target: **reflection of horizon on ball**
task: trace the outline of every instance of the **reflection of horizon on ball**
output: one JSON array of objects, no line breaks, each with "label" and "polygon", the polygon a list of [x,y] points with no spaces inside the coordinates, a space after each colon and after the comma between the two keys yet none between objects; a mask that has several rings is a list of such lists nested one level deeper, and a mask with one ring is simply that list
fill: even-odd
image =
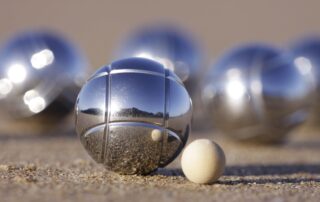
[{"label": "reflection of horizon on ball", "polygon": [[295,66],[290,55],[286,55],[274,48],[260,44],[253,44],[236,48],[230,51],[221,58],[214,66],[208,75],[201,95],[214,122],[214,126],[226,134],[231,136],[239,140],[268,142],[279,141],[291,130],[303,122],[307,117],[311,94],[313,89],[308,80],[301,70]]},{"label": "reflection of horizon on ball", "polygon": [[84,78],[86,71],[85,60],[75,47],[62,37],[58,35],[44,31],[31,31],[22,33],[11,38],[2,48],[0,54],[0,104],[3,109],[1,115],[9,124],[12,122],[29,122],[33,124],[39,123],[43,121],[49,125],[53,126],[72,111],[81,82]]},{"label": "reflection of horizon on ball", "polygon": [[148,59],[138,58],[130,58],[113,62],[113,63],[98,70],[87,82],[80,91],[77,102],[76,109],[76,129],[82,143],[85,148],[91,157],[96,161],[103,164],[107,169],[122,174],[148,174],[159,167],[163,167],[170,163],[180,152],[186,141],[190,132],[190,125],[192,110],[191,102],[188,93],[181,82],[175,74],[164,68],[161,64]]}]

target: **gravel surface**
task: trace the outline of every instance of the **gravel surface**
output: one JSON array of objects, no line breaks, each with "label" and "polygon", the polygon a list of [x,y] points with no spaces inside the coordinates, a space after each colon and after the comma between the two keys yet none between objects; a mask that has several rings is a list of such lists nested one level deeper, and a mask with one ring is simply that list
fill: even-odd
[{"label": "gravel surface", "polygon": [[188,181],[182,174],[179,163],[180,157],[166,168],[163,168],[148,176],[122,176],[107,171],[102,167],[91,160],[84,150],[75,134],[57,135],[53,136],[43,135],[0,135],[0,202],[13,201],[108,201],[219,201],[319,201],[320,195],[320,139],[319,130],[300,128],[285,143],[276,145],[265,145],[241,144],[233,142],[218,135],[213,136],[211,132],[195,132],[190,139],[207,137],[213,139],[220,144],[226,153],[227,165],[225,173],[216,184],[208,185],[198,185]]}]

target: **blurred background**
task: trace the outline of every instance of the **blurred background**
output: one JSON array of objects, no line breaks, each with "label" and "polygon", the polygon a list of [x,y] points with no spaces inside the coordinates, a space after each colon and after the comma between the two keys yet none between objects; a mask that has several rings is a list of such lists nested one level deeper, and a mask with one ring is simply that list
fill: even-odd
[{"label": "blurred background", "polygon": [[240,43],[259,41],[268,42],[279,45],[284,45],[305,34],[320,32],[319,19],[319,10],[320,2],[315,0],[302,1],[292,0],[276,1],[278,0],[262,1],[247,0],[237,1],[219,1],[215,0],[201,1],[171,1],[167,0],[157,1],[140,0],[134,1],[78,1],[74,0],[66,1],[57,0],[53,1],[35,0],[24,1],[12,0],[0,0],[0,39],[2,43],[14,33],[35,28],[46,28],[64,34],[78,45],[85,53],[92,68],[97,68],[113,60],[112,55],[119,42],[131,31],[142,25],[168,22],[177,24],[184,29],[189,30],[201,44],[209,62],[211,62],[226,50]]},{"label": "blurred background", "polygon": [[[21,130],[14,122],[4,133],[1,125],[7,125],[0,116],[0,199],[8,199],[22,198],[26,201],[41,201],[45,198],[52,198],[52,201],[60,201],[68,196],[79,201],[96,200],[97,196],[104,200],[106,196],[116,199],[120,196],[127,199],[139,198],[140,201],[160,200],[178,196],[172,190],[185,190],[178,194],[183,201],[212,200],[216,197],[218,201],[245,199],[253,195],[252,200],[261,194],[260,199],[269,199],[266,201],[281,201],[284,192],[287,199],[297,196],[296,201],[307,201],[308,197],[313,197],[317,202],[319,198],[320,166],[319,151],[320,147],[319,130],[311,130],[304,128],[295,130],[296,136],[291,136],[287,144],[259,145],[250,145],[229,141],[218,135],[213,137],[216,131],[195,131],[188,141],[203,137],[213,139],[222,146],[226,154],[227,166],[225,174],[216,186],[194,187],[175,169],[180,167],[179,158],[168,167],[166,172],[157,174],[169,177],[157,179],[157,175],[147,178],[120,178],[105,174],[105,169],[92,162],[79,142],[72,138],[68,138],[58,129],[54,131],[57,138],[32,137],[11,136],[12,131],[25,134],[27,130]],[[286,48],[293,42],[302,37],[320,34],[320,0],[270,0],[266,1],[248,0],[215,0],[181,1],[167,0],[155,1],[145,0],[127,1],[119,0],[115,1],[43,0],[0,0],[0,48],[9,39],[19,33],[30,30],[51,30],[66,37],[82,51],[90,67],[90,75],[97,69],[114,61],[117,49],[124,39],[134,31],[144,26],[163,24],[177,25],[190,34],[198,43],[205,58],[201,70],[202,74],[227,51],[241,44],[259,42]],[[69,126],[73,128],[67,131],[75,137],[73,112],[71,113]],[[204,116],[199,122],[208,122],[211,128],[211,121]],[[28,122],[21,121],[32,129],[36,128]],[[124,185],[130,184],[129,188],[124,189]],[[38,123],[43,118],[37,118]],[[30,185],[37,185],[26,189]],[[276,198],[267,198],[272,195]],[[49,119],[47,123],[53,123]]]}]

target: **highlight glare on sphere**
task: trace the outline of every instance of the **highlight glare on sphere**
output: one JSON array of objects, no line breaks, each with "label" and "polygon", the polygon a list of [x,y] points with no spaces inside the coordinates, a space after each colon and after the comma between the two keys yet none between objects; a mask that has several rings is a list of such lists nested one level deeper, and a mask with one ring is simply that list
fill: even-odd
[{"label": "highlight glare on sphere", "polygon": [[18,64],[13,64],[9,66],[7,74],[8,78],[14,83],[21,83],[26,79],[27,73],[25,67],[21,64],[20,64],[16,63]]},{"label": "highlight glare on sphere", "polygon": [[235,102],[241,101],[242,98],[245,94],[246,89],[241,79],[241,72],[237,69],[229,69],[227,73],[228,76],[227,76],[230,81],[226,85],[226,92],[231,99],[232,100]]},{"label": "highlight glare on sphere", "polygon": [[25,104],[28,105],[28,106],[30,110],[31,111],[35,113],[39,113],[40,112],[44,109],[46,105],[45,100],[44,98],[40,96],[38,92],[34,90],[29,90],[31,91],[28,91],[24,94],[23,99]]},{"label": "highlight glare on sphere", "polygon": [[32,66],[36,69],[41,69],[53,63],[54,59],[54,55],[52,51],[48,49],[44,49],[32,55],[30,62],[31,62]]},{"label": "highlight glare on sphere", "polygon": [[[0,94],[3,96],[7,95],[11,91],[13,86],[10,80],[5,78],[3,79],[1,79],[0,82]],[[0,98],[1,100],[1,95]]]}]

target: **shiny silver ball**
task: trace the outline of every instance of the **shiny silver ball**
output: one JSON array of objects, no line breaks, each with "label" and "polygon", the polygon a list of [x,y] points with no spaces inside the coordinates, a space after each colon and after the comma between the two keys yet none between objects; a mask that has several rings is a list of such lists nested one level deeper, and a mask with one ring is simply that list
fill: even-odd
[{"label": "shiny silver ball", "polygon": [[289,51],[293,56],[294,64],[309,78],[309,82],[313,84],[315,89],[314,94],[313,106],[311,111],[312,121],[319,122],[320,118],[319,114],[320,112],[320,55],[320,37],[311,37],[300,40],[293,45]]},{"label": "shiny silver ball", "polygon": [[137,32],[131,34],[128,38],[122,45],[118,54],[119,58],[132,57],[140,57],[154,60],[162,64],[167,68],[174,72],[184,83],[189,93],[193,95],[194,91],[196,91],[197,81],[199,75],[199,71],[201,67],[201,56],[199,48],[192,38],[181,30],[170,26],[149,26],[138,30]]},{"label": "shiny silver ball", "polygon": [[98,70],[87,82],[80,91],[77,101],[76,108],[76,130],[80,138],[81,142],[92,158],[99,163],[103,164],[109,170],[123,174],[147,174],[159,167],[162,167],[170,163],[179,153],[187,140],[190,130],[190,123],[192,112],[192,107],[190,98],[180,79],[176,75],[159,63],[147,59],[139,58],[130,58],[117,61],[109,65]]},{"label": "shiny silver ball", "polygon": [[4,45],[0,51],[0,96],[1,116],[5,119],[9,118],[12,121],[23,121],[36,120],[41,123],[47,118],[50,125],[55,121],[59,122],[64,117],[72,111],[78,93],[86,72],[86,67],[85,62],[82,56],[75,47],[62,37],[55,34],[43,31],[32,31],[23,33],[13,37]]},{"label": "shiny silver ball", "polygon": [[274,48],[260,44],[252,44],[235,49],[229,52],[221,58],[211,70],[204,86],[202,93],[202,97],[213,120],[215,127],[225,133],[239,140],[256,141],[264,142],[279,141],[292,129],[302,123],[307,118],[312,89],[303,73],[304,70],[298,68],[293,64],[291,55],[286,55]]}]

